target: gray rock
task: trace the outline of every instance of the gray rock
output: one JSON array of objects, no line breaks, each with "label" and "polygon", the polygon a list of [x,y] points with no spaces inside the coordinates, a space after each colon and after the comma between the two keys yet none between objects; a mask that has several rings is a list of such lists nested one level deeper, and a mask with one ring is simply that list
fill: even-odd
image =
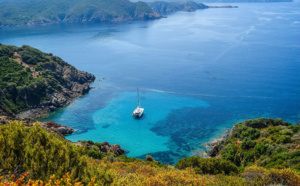
[{"label": "gray rock", "polygon": [[69,135],[73,133],[74,131],[75,133],[75,129],[65,126],[59,124],[54,122],[40,122],[40,125],[44,128],[46,128],[53,129],[57,131],[63,135]]},{"label": "gray rock", "polygon": [[17,114],[16,117],[18,119],[26,119],[39,117],[48,112],[53,111],[64,106],[68,105],[72,100],[81,96],[87,93],[91,89],[90,84],[95,80],[95,76],[89,73],[78,70],[74,67],[70,65],[63,65],[57,64],[53,67],[54,66],[44,67],[58,74],[63,76],[64,82],[61,86],[61,90],[56,90],[52,93],[47,95],[48,99],[36,106],[37,108],[30,109],[26,111]]}]

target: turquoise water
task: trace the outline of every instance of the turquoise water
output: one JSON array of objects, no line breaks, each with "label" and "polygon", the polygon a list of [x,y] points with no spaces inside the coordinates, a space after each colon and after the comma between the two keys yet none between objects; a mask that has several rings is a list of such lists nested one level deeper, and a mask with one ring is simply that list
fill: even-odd
[{"label": "turquoise water", "polygon": [[[106,78],[91,85],[95,88],[88,94],[76,100],[68,106],[50,115],[46,120],[51,120],[77,129],[76,133],[66,138],[73,141],[81,140],[106,141],[112,144],[116,143],[125,149],[128,156],[143,158],[150,153],[155,159],[172,165],[180,158],[192,155],[201,155],[206,148],[203,144],[222,134],[223,130],[231,128],[234,123],[247,119],[262,117],[282,118],[293,123],[299,121],[300,115],[300,3],[241,3],[237,9],[210,9],[193,12],[179,12],[164,19],[150,21],[96,24],[92,23],[72,24],[56,24],[44,26],[0,28],[0,43],[18,45],[27,44],[58,56],[79,69],[93,73],[99,79]],[[145,110],[145,115],[139,120],[132,119],[131,114],[137,105],[136,94],[137,85],[140,89],[141,103]]]}]

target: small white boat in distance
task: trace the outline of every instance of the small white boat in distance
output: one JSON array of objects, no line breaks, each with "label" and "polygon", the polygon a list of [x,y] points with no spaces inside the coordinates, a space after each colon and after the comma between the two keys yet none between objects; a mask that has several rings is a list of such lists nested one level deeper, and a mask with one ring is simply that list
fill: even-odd
[{"label": "small white boat in distance", "polygon": [[138,117],[139,118],[143,115],[144,109],[145,108],[141,108],[140,105],[139,92],[139,88],[137,88],[137,94],[138,100],[138,104],[137,108],[133,111],[132,116],[134,117]]}]

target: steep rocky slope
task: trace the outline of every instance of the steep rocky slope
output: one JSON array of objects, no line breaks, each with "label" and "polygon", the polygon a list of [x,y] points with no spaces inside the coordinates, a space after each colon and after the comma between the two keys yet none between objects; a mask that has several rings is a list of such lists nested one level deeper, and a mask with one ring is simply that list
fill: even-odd
[{"label": "steep rocky slope", "polygon": [[87,93],[90,89],[89,85],[95,80],[95,76],[89,73],[78,70],[74,67],[63,61],[62,59],[51,54],[44,53],[36,49],[26,45],[19,47],[4,45],[0,45],[0,115],[6,115],[23,119],[39,116],[42,113],[48,111],[52,111],[68,104],[74,99]]}]

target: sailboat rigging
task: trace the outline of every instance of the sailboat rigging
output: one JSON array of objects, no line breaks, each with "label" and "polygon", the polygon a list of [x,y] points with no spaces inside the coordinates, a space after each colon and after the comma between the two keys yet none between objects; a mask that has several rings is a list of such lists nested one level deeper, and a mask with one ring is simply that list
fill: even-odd
[{"label": "sailboat rigging", "polygon": [[137,86],[137,94],[138,104],[137,108],[133,111],[132,116],[134,117],[138,117],[139,118],[143,115],[144,109],[145,108],[141,108],[140,105],[139,93],[139,89]]}]

